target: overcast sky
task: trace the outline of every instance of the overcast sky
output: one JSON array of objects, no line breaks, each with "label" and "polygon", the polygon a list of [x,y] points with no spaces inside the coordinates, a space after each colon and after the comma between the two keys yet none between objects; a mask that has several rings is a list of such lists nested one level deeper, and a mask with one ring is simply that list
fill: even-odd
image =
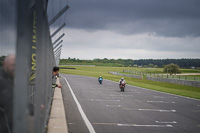
[{"label": "overcast sky", "polygon": [[120,58],[125,59],[151,59],[182,58],[200,58],[200,0],[67,0],[59,0],[62,2],[49,2],[49,5],[53,5],[58,7],[53,7],[54,10],[49,10],[49,12],[55,13],[56,8],[69,4],[70,7],[65,16],[67,27],[61,32],[65,32],[65,34],[62,50],[61,58],[65,58],[72,57],[70,58],[88,59],[101,58],[116,59]]}]

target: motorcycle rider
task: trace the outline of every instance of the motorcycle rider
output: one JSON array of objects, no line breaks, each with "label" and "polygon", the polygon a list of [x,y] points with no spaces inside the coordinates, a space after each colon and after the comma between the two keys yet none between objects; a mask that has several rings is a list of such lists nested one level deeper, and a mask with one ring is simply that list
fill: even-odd
[{"label": "motorcycle rider", "polygon": [[101,79],[103,80],[102,76],[99,76],[98,80],[98,82],[100,78]]},{"label": "motorcycle rider", "polygon": [[103,80],[102,76],[99,76],[98,80],[100,84],[101,81],[101,84]]},{"label": "motorcycle rider", "polygon": [[[119,88],[121,85],[123,81],[126,85],[126,83],[123,77],[119,80]],[[124,85],[124,87],[125,87],[125,86]]]}]

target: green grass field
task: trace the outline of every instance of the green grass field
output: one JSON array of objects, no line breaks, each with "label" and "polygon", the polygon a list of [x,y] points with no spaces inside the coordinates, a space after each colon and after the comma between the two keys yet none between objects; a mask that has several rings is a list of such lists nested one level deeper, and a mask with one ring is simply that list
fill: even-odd
[{"label": "green grass field", "polygon": [[[136,68],[128,68],[124,70],[125,71],[121,73],[127,74],[140,75],[155,77],[170,78],[176,79],[189,80],[196,81],[200,81],[200,75],[170,75],[169,73],[167,77],[167,73],[163,73],[163,68],[138,68],[140,69]],[[200,70],[192,69],[180,69],[181,73],[187,74],[188,72],[188,74],[191,73],[200,73]]]},{"label": "green grass field", "polygon": [[[145,88],[155,90],[169,93],[179,95],[193,98],[200,99],[200,88],[196,87],[185,86],[181,85],[166,83],[161,82],[157,82],[144,79],[137,79],[128,77],[124,77],[127,83],[127,84],[131,85]],[[81,75],[93,77],[99,78],[97,77],[101,76],[105,79],[106,79],[118,82],[119,81],[121,77],[116,75],[109,74],[108,72],[111,71],[117,71],[122,72],[123,70],[127,70],[131,68],[123,67],[102,67],[98,66],[94,67],[80,66],[72,66],[77,69],[61,69],[60,72],[60,73],[76,75]],[[142,68],[138,69],[136,70],[142,70]],[[144,69],[146,69],[145,67]],[[157,69],[156,71],[158,71]]]}]

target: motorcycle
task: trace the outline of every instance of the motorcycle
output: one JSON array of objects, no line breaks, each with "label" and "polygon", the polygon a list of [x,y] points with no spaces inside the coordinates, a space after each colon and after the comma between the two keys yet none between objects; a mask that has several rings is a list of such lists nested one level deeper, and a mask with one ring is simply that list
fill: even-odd
[{"label": "motorcycle", "polygon": [[101,85],[103,80],[104,79],[100,78],[98,79],[98,80]]},{"label": "motorcycle", "polygon": [[125,82],[122,81],[121,85],[120,86],[121,92],[124,92],[125,90]]}]

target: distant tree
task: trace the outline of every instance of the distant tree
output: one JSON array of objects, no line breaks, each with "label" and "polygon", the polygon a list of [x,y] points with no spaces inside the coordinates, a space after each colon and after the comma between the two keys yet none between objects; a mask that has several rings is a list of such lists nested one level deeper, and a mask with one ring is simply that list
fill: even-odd
[{"label": "distant tree", "polygon": [[163,72],[166,72],[170,74],[170,75],[178,73],[180,73],[180,70],[178,65],[171,63],[172,64],[165,65]]},{"label": "distant tree", "polygon": [[147,65],[151,68],[152,68],[156,65],[152,64]]}]

